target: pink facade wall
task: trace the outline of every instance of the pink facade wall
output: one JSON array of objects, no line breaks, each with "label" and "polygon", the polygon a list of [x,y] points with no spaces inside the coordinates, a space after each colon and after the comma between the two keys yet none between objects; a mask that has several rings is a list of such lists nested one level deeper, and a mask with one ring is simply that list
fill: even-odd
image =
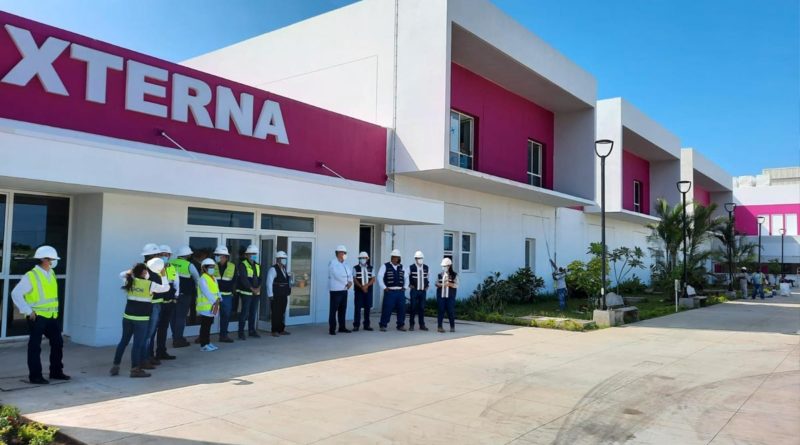
[{"label": "pink facade wall", "polygon": [[[739,205],[735,208],[734,213],[736,230],[745,235],[758,235],[758,224],[757,219],[758,215],[775,215],[796,214],[800,216],[800,204],[778,204],[774,205]],[[764,222],[767,233],[770,229],[770,221]]]},{"label": "pink facade wall", "polygon": [[552,189],[554,176],[554,114],[538,105],[519,96],[456,64],[451,65],[451,108],[476,118],[476,170],[485,173],[524,183],[528,183],[527,170],[527,140],[532,139],[544,145],[543,176],[543,188]]},{"label": "pink facade wall", "polygon": [[640,181],[642,184],[642,200],[641,213],[649,215],[651,213],[650,202],[650,162],[623,149],[622,169],[623,173],[622,198],[622,206],[624,210],[634,211],[634,181]]},{"label": "pink facade wall", "polygon": [[[70,57],[69,46],[55,60],[53,65],[67,90],[68,96],[45,92],[41,82],[35,77],[23,86],[0,82],[0,117],[161,146],[168,150],[178,149],[159,134],[162,130],[190,151],[330,176],[329,172],[319,166],[321,161],[348,179],[381,185],[385,184],[386,150],[386,130],[381,127],[334,113],[264,91],[106,43],[6,13],[0,14],[0,52],[0,78],[4,77],[23,58],[4,26],[10,25],[30,31],[37,46],[41,46],[48,38],[53,37],[107,53],[122,57],[126,64],[131,60],[166,70],[171,77],[177,73],[202,81],[214,92],[219,85],[230,88],[237,100],[243,92],[254,96],[254,123],[258,118],[262,105],[268,99],[279,103],[290,144],[279,144],[271,134],[264,139],[241,135],[231,121],[229,132],[197,125],[191,112],[186,123],[125,109],[126,70],[107,70],[106,104],[86,101],[87,63]],[[166,98],[145,95],[145,101],[171,106],[172,83],[148,78],[148,82],[166,87]],[[216,94],[206,108],[214,122]]]},{"label": "pink facade wall", "polygon": [[704,206],[708,206],[711,202],[711,193],[707,190],[693,182],[692,186],[693,192],[693,201],[700,204]]}]

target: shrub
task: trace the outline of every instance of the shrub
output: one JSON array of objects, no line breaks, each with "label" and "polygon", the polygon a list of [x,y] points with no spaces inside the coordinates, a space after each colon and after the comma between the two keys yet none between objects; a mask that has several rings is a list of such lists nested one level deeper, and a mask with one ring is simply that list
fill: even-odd
[{"label": "shrub", "polygon": [[533,303],[538,292],[544,285],[544,280],[534,275],[529,267],[519,269],[503,280],[499,272],[495,272],[485,278],[483,282],[477,286],[471,297],[464,301],[464,308],[468,311],[480,311],[490,313],[494,312],[502,313],[506,304]]},{"label": "shrub", "polygon": [[621,295],[626,295],[639,294],[644,292],[647,286],[640,280],[638,276],[634,275],[631,279],[626,280],[622,282],[617,285],[617,293]]},{"label": "shrub", "polygon": [[19,437],[24,440],[30,445],[49,445],[54,440],[57,429],[42,424],[37,422],[33,422],[24,424],[19,427],[18,432]]},{"label": "shrub", "polygon": [[31,422],[25,423],[20,416],[19,409],[13,406],[6,405],[0,407],[0,444],[8,443],[13,444],[44,445],[48,445],[52,443],[58,430],[55,428],[47,426],[37,422]]}]

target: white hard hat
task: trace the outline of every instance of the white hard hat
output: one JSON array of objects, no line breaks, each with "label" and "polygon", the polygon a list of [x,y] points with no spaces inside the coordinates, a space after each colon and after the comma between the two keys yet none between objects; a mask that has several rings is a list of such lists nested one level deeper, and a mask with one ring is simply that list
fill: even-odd
[{"label": "white hard hat", "polygon": [[192,249],[188,246],[184,245],[184,246],[179,247],[176,254],[178,257],[182,257],[192,255],[193,253]]},{"label": "white hard hat", "polygon": [[347,249],[346,246],[342,245],[339,245],[335,248],[335,252],[340,252],[347,253]]},{"label": "white hard hat", "polygon": [[156,254],[162,253],[161,252],[158,245],[154,243],[147,243],[142,249],[141,255],[143,256],[158,255]]},{"label": "white hard hat", "polygon": [[171,255],[173,253],[169,245],[160,245],[159,247],[160,253],[167,253]]},{"label": "white hard hat", "polygon": [[452,266],[452,260],[449,258],[444,258],[441,263],[442,268],[443,267],[448,266]]},{"label": "white hard hat", "polygon": [[213,266],[216,264],[213,259],[207,258],[201,262],[201,267],[212,266]]},{"label": "white hard hat", "polygon": [[393,257],[401,257],[401,253],[399,249],[394,249],[393,251],[392,249],[390,256]]},{"label": "white hard hat", "polygon": [[363,251],[361,253],[360,251],[358,258],[369,258],[369,254],[367,252]]},{"label": "white hard hat", "polygon": [[414,255],[415,260],[417,258],[424,259],[424,255],[422,251],[416,251]]},{"label": "white hard hat", "polygon": [[255,244],[252,244],[248,245],[245,251],[245,254],[258,254],[259,252],[258,248]]},{"label": "white hard hat", "polygon": [[276,255],[276,258],[280,259],[283,258],[288,258],[286,252],[282,251],[278,251]]},{"label": "white hard hat", "polygon": [[156,257],[149,260],[148,260],[146,264],[149,269],[156,273],[160,274],[164,268],[165,267],[163,259],[159,257]]},{"label": "white hard hat", "polygon": [[57,260],[61,258],[57,255],[55,248],[45,245],[37,248],[34,254],[34,258],[39,259],[45,259],[45,258]]},{"label": "white hard hat", "polygon": [[230,256],[229,252],[226,246],[222,245],[218,245],[215,249],[213,253],[215,255],[223,255]]}]

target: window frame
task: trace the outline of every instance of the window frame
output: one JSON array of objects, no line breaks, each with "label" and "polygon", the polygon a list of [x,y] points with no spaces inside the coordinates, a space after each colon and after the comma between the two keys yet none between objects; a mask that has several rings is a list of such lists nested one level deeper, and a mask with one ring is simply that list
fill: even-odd
[{"label": "window frame", "polygon": [[642,213],[643,188],[642,182],[638,180],[633,180],[633,211],[638,213]]},{"label": "window frame", "polygon": [[[456,259],[457,261],[456,253],[458,250],[456,243],[457,237],[456,238],[457,232],[445,230],[443,233],[443,239],[442,237],[443,245],[443,257],[449,257],[453,262],[454,269],[456,266]],[[451,249],[449,250],[445,249],[445,240],[449,235],[452,239],[451,240]]]},{"label": "window frame", "polygon": [[[460,261],[459,268],[460,272],[475,272],[475,256],[476,234],[471,232],[460,232],[459,257]],[[465,236],[469,241],[469,250],[464,249],[465,244],[464,240]],[[466,255],[468,259],[466,269],[464,266],[464,255]]]},{"label": "window frame", "polygon": [[524,258],[525,262],[525,266],[535,273],[536,261],[536,239],[527,237],[525,239],[525,256]]},{"label": "window frame", "polygon": [[[204,207],[188,204],[186,212],[186,225],[191,228],[204,227],[210,227],[222,229],[229,229],[250,230],[257,229],[256,225],[258,221],[260,228],[260,218],[258,212],[241,210],[235,210],[219,207]],[[248,215],[251,217],[251,222],[250,226],[222,225],[191,223],[192,214],[192,210],[195,210],[214,213],[224,213]]]},{"label": "window frame", "polygon": [[[476,148],[477,144],[475,138],[477,117],[458,111],[454,109],[450,109],[450,139],[448,147],[448,163],[449,165],[468,170],[476,171]],[[460,146],[461,136],[461,129],[462,125],[465,120],[471,121],[469,140],[470,141],[469,154],[463,153]],[[457,116],[459,120],[458,133],[454,134],[453,123],[453,118]],[[462,158],[468,158],[470,167],[466,167],[462,165]],[[458,155],[458,164],[453,164],[451,156]],[[457,151],[453,151],[453,143],[454,137],[458,142],[456,145]]]},{"label": "window frame", "polygon": [[[527,143],[528,164],[527,169],[527,184],[536,187],[543,187],[544,185],[543,163],[544,149],[544,144],[531,138],[528,138]],[[536,173],[531,170],[533,166],[531,160],[532,158],[531,154],[534,147],[538,147],[538,173]],[[539,185],[533,183],[533,178],[538,178]]]}]

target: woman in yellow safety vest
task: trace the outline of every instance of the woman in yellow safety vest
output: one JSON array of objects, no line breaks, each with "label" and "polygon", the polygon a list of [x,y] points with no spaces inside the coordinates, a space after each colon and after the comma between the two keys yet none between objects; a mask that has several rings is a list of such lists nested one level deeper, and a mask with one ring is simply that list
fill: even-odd
[{"label": "woman in yellow safety vest", "polygon": [[218,282],[215,277],[216,265],[212,259],[208,258],[201,262],[201,270],[202,274],[199,280],[197,292],[196,308],[196,312],[200,321],[200,332],[199,339],[201,346],[201,351],[208,352],[218,349],[216,346],[210,343],[210,329],[218,310],[221,299]]},{"label": "woman in yellow safety vest", "polygon": [[146,355],[146,343],[147,333],[151,312],[153,294],[169,291],[169,284],[166,280],[155,282],[155,277],[151,277],[148,269],[164,275],[164,261],[160,258],[151,258],[146,264],[138,263],[130,270],[121,272],[120,276],[124,282],[123,288],[126,292],[127,300],[122,322],[122,335],[116,350],[113,365],[110,371],[111,376],[117,376],[122,357],[129,342],[133,337],[133,344],[131,352],[131,365],[130,378],[148,377],[152,375],[144,370],[154,368],[144,362]]}]

